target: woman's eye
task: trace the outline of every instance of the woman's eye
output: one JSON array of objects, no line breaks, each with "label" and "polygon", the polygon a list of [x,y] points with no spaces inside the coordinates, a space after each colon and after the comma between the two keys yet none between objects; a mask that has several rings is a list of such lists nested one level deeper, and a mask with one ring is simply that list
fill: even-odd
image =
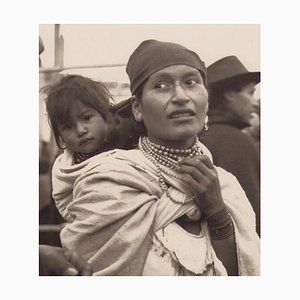
[{"label": "woman's eye", "polygon": [[196,80],[192,79],[188,80],[187,80],[186,84],[189,85],[194,85],[198,82]]},{"label": "woman's eye", "polygon": [[165,83],[159,83],[155,84],[154,88],[155,86],[155,89],[160,89],[168,87],[169,86]]}]

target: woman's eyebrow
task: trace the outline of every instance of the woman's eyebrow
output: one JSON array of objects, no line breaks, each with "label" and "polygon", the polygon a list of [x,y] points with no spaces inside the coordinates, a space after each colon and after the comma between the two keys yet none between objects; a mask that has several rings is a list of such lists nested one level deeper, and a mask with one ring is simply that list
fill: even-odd
[{"label": "woman's eyebrow", "polygon": [[182,77],[196,76],[200,76],[201,78],[201,75],[199,71],[197,70],[191,70],[193,71],[188,71],[182,75],[184,76]]},{"label": "woman's eyebrow", "polygon": [[[154,80],[163,79],[168,79],[173,77],[173,74],[168,73],[170,72],[165,72],[161,71],[163,72],[158,72],[150,79]],[[194,69],[196,70],[190,70],[183,73],[179,76],[183,78],[191,76],[197,76],[201,77],[201,75],[198,70]]]},{"label": "woman's eyebrow", "polygon": [[157,73],[153,75],[151,79],[153,80],[164,79],[168,79],[172,77],[171,74],[170,74],[167,72],[160,72],[162,73]]}]

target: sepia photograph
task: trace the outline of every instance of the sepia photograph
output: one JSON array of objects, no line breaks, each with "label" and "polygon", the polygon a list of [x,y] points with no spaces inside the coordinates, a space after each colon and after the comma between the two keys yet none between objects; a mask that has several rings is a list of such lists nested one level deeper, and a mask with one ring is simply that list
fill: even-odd
[{"label": "sepia photograph", "polygon": [[1,42],[2,140],[1,215],[2,299],[123,299],[137,300],[170,299],[242,299],[297,298],[297,273],[299,269],[299,244],[297,236],[299,203],[297,122],[299,118],[297,94],[300,49],[297,41],[299,24],[298,9],[294,0],[282,2],[198,0],[106,1],[12,1],[3,3],[1,11]]},{"label": "sepia photograph", "polygon": [[260,276],[260,24],[254,24],[106,24],[39,24],[39,271],[39,275],[154,276]]}]

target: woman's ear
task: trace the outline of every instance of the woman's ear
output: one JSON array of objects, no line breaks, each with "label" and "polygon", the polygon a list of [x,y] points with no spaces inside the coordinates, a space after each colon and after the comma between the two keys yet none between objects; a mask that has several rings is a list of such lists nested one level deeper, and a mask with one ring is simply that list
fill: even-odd
[{"label": "woman's ear", "polygon": [[209,109],[209,103],[207,102],[205,110],[206,115],[207,114]]},{"label": "woman's ear", "polygon": [[135,97],[137,96],[132,96],[131,103],[132,107],[132,111],[134,118],[137,122],[141,122],[143,120],[142,115],[141,102]]}]

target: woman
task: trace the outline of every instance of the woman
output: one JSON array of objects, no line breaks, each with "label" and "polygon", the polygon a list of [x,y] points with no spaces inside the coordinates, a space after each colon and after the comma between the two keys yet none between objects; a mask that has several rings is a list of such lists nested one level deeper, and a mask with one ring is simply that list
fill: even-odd
[{"label": "woman", "polygon": [[[133,150],[115,150],[95,156],[85,173],[78,177],[74,185],[73,202],[66,208],[74,221],[62,230],[61,239],[64,247],[74,250],[90,263],[96,275],[259,275],[259,239],[255,232],[255,215],[243,191],[235,178],[224,170],[213,167],[209,151],[196,139],[203,126],[207,110],[206,69],[197,54],[177,44],[149,40],[141,43],[131,56],[126,69],[130,79],[132,112],[134,119],[144,127],[147,135],[140,138],[138,148]],[[126,111],[127,101],[121,109]]]}]

